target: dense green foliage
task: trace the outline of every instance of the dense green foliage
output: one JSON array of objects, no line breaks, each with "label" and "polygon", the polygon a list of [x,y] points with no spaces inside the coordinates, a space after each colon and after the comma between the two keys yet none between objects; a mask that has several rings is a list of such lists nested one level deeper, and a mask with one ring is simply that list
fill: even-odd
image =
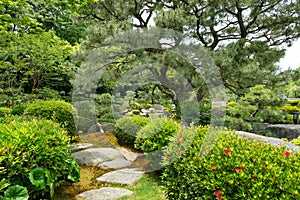
[{"label": "dense green foliage", "polygon": [[136,137],[137,134],[140,129],[149,123],[150,119],[145,117],[139,116],[124,116],[116,121],[116,136],[118,140],[119,144],[123,145],[127,145],[133,147]]},{"label": "dense green foliage", "polygon": [[290,123],[289,118],[286,113],[282,112],[278,107],[283,105],[286,101],[274,93],[270,89],[266,88],[262,85],[257,85],[257,86],[250,88],[250,90],[247,94],[236,101],[228,102],[227,107],[226,126],[233,129],[240,130],[251,131],[252,127],[251,122],[258,122],[281,123]]},{"label": "dense green foliage", "polygon": [[[250,140],[225,131],[214,130],[214,134],[218,137],[218,141],[215,145],[208,148],[203,148],[203,142],[208,133],[208,127],[198,127],[194,140],[186,152],[179,154],[174,154],[174,148],[183,149],[186,144],[183,142],[190,137],[188,133],[182,133],[182,143],[177,143],[177,147],[170,148],[165,151],[165,162],[168,163],[171,158],[175,157],[179,158],[168,165],[164,171],[162,177],[164,186],[168,199],[247,199],[299,199],[300,195],[299,190],[299,153],[294,154],[284,147],[277,147],[270,144],[257,141]],[[173,138],[174,144],[178,140],[178,136]]]},{"label": "dense green foliage", "polygon": [[11,114],[12,110],[10,108],[4,107],[0,107],[0,117],[4,117],[10,114]]},{"label": "dense green foliage", "polygon": [[70,136],[72,137],[74,136],[76,132],[75,123],[73,118],[73,114],[74,110],[71,104],[61,100],[48,100],[46,101],[39,101],[29,104],[25,110],[24,115],[33,116],[40,118],[44,118],[50,120],[52,120],[61,124],[61,126],[65,128]]},{"label": "dense green foliage", "polygon": [[140,129],[137,133],[134,147],[145,152],[152,152],[156,150],[158,150],[166,146],[170,141],[172,136],[176,134],[179,129],[179,123],[170,119],[160,118],[154,118],[156,119],[151,119],[151,120],[147,125]]},{"label": "dense green foliage", "polygon": [[67,148],[69,144],[69,139],[66,131],[59,127],[59,124],[44,119],[36,120],[26,120],[23,118],[10,118],[0,125],[0,153],[0,179],[5,180],[12,185],[20,185],[26,187],[32,199],[44,198],[53,195],[54,191],[54,188],[62,184],[65,180],[74,181],[79,181],[79,167]]}]

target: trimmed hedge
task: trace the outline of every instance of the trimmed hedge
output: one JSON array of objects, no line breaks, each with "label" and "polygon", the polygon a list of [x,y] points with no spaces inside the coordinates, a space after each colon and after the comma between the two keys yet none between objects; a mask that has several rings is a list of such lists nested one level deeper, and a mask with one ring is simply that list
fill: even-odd
[{"label": "trimmed hedge", "polygon": [[[182,142],[173,147],[165,151],[164,162],[168,163],[174,156],[179,158],[167,166],[162,175],[162,180],[166,194],[169,199],[217,199],[221,200],[254,199],[300,199],[300,153],[294,154],[284,147],[276,147],[269,144],[247,139],[225,131],[221,132],[215,131],[215,138],[219,138],[213,149],[203,148],[203,143],[208,131],[208,127],[199,127],[196,131],[196,137],[186,152],[179,155],[174,154],[174,148],[182,149],[186,141],[190,134],[182,133],[181,138]],[[177,135],[173,140],[179,140]]]},{"label": "trimmed hedge", "polygon": [[63,127],[67,130],[68,133],[71,137],[75,135],[76,131],[75,123],[73,117],[74,108],[73,107],[70,103],[60,100],[48,100],[46,101],[39,101],[29,104],[27,108],[25,110],[24,115],[40,117],[43,118],[57,122]]},{"label": "trimmed hedge", "polygon": [[116,136],[118,140],[119,144],[124,145],[131,146],[129,147],[134,147],[134,143],[136,138],[137,132],[143,127],[150,122],[150,119],[140,116],[124,116],[116,121]]},{"label": "trimmed hedge", "polygon": [[30,195],[30,199],[39,199],[48,197],[53,195],[54,191],[54,188],[59,186],[66,180],[74,182],[78,181],[80,177],[80,169],[75,160],[67,149],[69,143],[69,139],[66,131],[61,128],[58,124],[51,121],[43,119],[39,120],[33,119],[27,121],[22,118],[9,118],[0,125],[0,180],[4,180],[11,185],[18,185],[26,187]]}]

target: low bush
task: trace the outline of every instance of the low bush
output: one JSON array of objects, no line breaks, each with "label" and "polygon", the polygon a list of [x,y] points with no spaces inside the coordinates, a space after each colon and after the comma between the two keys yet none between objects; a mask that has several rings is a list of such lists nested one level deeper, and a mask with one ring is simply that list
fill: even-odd
[{"label": "low bush", "polygon": [[149,123],[150,120],[148,118],[140,116],[124,116],[116,121],[116,136],[118,140],[119,144],[124,145],[131,146],[129,147],[134,147],[134,143],[136,138],[137,132],[144,126]]},{"label": "low bush", "polygon": [[146,152],[146,156],[150,169],[161,169],[162,167],[161,163],[162,159],[162,149],[166,147],[169,143],[172,137],[177,133],[179,129],[179,125],[177,122],[170,119],[162,118],[156,118],[151,120],[148,124],[138,131],[135,142],[135,148],[142,151]]},{"label": "low bush", "polygon": [[11,113],[12,115],[16,115],[20,116],[24,114],[25,111],[28,106],[28,104],[26,103],[21,104],[17,105],[12,109]]},{"label": "low bush", "polygon": [[[208,127],[198,127],[194,140],[186,152],[179,155],[174,155],[174,148],[169,148],[165,153],[164,158],[164,162],[168,162],[173,156],[177,156],[177,160],[167,166],[162,175],[162,180],[166,194],[169,199],[217,199],[221,200],[248,199],[300,199],[300,161],[300,153],[294,154],[284,147],[276,147],[269,144],[247,139],[228,132],[214,132],[218,140],[212,149],[207,149],[203,148],[203,143],[208,131]],[[189,134],[182,134],[181,140],[186,140]],[[183,142],[177,144],[177,149],[186,144]],[[179,137],[174,137],[173,140],[177,141]]]},{"label": "low bush", "polygon": [[33,116],[39,117],[47,119],[52,120],[59,123],[63,127],[67,130],[68,134],[72,137],[74,136],[76,132],[75,123],[73,118],[73,114],[74,110],[71,104],[61,100],[49,100],[45,101],[38,101],[27,105],[29,106],[25,109],[24,115]]},{"label": "low bush", "polygon": [[151,120],[148,124],[138,131],[135,142],[135,148],[141,150],[145,152],[152,152],[156,150],[160,149],[168,144],[172,136],[177,133],[179,129],[179,125],[177,122],[170,119],[160,118],[156,118]]},{"label": "low bush", "polygon": [[292,106],[296,106],[300,107],[300,100],[290,100],[286,103]]},{"label": "low bush", "polygon": [[300,112],[300,106],[295,106],[288,104],[287,104],[282,107],[280,109],[290,114],[293,114],[295,112]]},{"label": "low bush", "polygon": [[30,195],[30,199],[43,199],[53,195],[54,191],[54,188],[59,186],[66,180],[74,182],[78,181],[80,176],[80,169],[75,160],[67,149],[69,143],[69,139],[66,131],[57,124],[49,120],[42,119],[38,121],[37,119],[25,120],[19,117],[14,119],[12,118],[3,122],[0,126],[0,180],[6,179],[9,185],[18,185],[26,187]]},{"label": "low bush", "polygon": [[0,117],[4,117],[10,114],[11,114],[11,109],[6,107],[0,107]]},{"label": "low bush", "polygon": [[296,138],[291,140],[290,143],[294,144],[298,146],[300,146],[300,136]]}]

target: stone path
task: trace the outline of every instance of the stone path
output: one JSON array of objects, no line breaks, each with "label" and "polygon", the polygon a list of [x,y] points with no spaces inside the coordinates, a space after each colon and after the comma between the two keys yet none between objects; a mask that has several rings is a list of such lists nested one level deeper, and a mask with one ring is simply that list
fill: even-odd
[{"label": "stone path", "polygon": [[[139,154],[131,152],[126,149],[121,147],[116,149],[110,148],[92,148],[92,144],[85,143],[81,145],[77,145],[71,149],[74,153],[71,154],[76,160],[79,165],[84,166],[97,166],[103,169],[111,169],[116,170],[108,173],[107,173],[95,179],[100,182],[114,183],[124,185],[133,185],[137,180],[141,178],[144,173],[135,168],[131,168],[132,163],[135,159],[144,154]],[[78,195],[81,199],[88,200],[114,200],[124,196],[133,194],[133,192],[129,190],[121,188],[113,187],[104,187],[99,189],[86,191]]]}]

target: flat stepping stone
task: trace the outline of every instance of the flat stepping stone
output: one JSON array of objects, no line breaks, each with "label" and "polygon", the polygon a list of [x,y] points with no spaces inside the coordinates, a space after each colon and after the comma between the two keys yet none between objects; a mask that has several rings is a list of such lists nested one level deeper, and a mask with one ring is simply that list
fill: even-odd
[{"label": "flat stepping stone", "polygon": [[141,178],[144,173],[145,172],[139,171],[136,170],[138,169],[134,169],[126,168],[127,169],[122,169],[115,171],[107,173],[96,179],[97,181],[111,183],[116,183],[124,185],[133,185],[135,181],[136,181]]},{"label": "flat stepping stone", "polygon": [[130,163],[129,161],[122,158],[118,158],[116,159],[111,161],[105,162],[99,165],[100,168],[105,169],[119,169],[123,168],[128,167],[131,165],[131,161]]},{"label": "flat stepping stone", "polygon": [[114,200],[119,198],[125,196],[133,194],[133,192],[132,191],[120,188],[106,187],[102,187],[104,188],[94,190],[90,190],[82,193],[78,195],[80,197],[84,199],[85,200]]},{"label": "flat stepping stone", "polygon": [[87,143],[79,143],[81,144],[77,144],[73,146],[68,147],[68,150],[72,151],[76,151],[83,150],[90,148],[94,145],[93,144]]},{"label": "flat stepping stone", "polygon": [[118,158],[124,158],[123,156],[118,150],[110,148],[91,148],[85,150],[73,153],[72,155],[76,160],[79,165],[93,166],[97,166],[102,163],[105,162],[114,160]]},{"label": "flat stepping stone", "polygon": [[118,149],[122,155],[128,160],[132,162],[136,160],[137,158],[138,157],[144,155],[143,153],[138,153],[130,151],[125,148],[121,147],[117,147],[117,151]]}]

